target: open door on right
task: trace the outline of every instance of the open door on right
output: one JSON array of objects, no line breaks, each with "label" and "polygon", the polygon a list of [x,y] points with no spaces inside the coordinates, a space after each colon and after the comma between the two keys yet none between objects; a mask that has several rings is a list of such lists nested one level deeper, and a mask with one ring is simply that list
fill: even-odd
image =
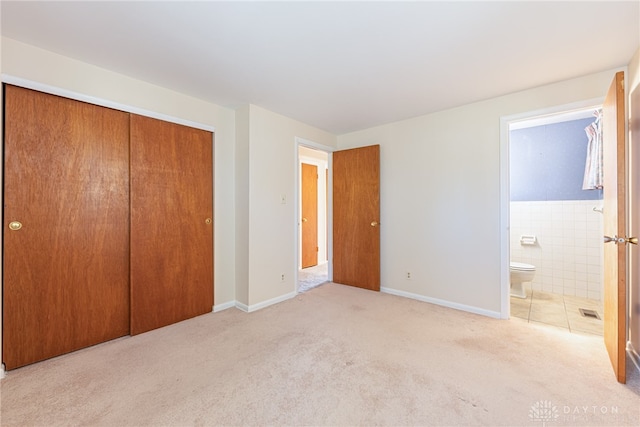
[{"label": "open door on right", "polygon": [[625,116],[624,73],[619,71],[615,76],[607,94],[603,107],[603,153],[604,207],[603,211],[605,240],[604,257],[604,340],[616,378],[621,383],[626,383],[626,354],[625,350],[627,334],[627,243],[636,243],[636,239],[627,237],[627,203]]},{"label": "open door on right", "polygon": [[379,229],[380,201],[379,189],[380,183],[380,145],[369,146],[333,152],[333,282],[376,291],[380,291],[380,233]]}]

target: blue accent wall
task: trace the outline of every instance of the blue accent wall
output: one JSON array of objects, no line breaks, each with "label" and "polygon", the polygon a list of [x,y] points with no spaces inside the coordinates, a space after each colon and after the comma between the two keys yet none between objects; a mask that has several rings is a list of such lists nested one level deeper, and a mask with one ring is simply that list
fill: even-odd
[{"label": "blue accent wall", "polygon": [[602,190],[582,190],[582,186],[587,152],[588,138],[584,130],[596,118],[588,118],[510,131],[510,193],[512,201],[595,200],[602,200]]}]

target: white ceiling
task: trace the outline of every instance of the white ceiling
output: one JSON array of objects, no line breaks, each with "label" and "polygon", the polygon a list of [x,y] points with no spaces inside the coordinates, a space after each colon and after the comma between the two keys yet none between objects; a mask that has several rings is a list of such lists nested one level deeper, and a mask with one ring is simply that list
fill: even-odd
[{"label": "white ceiling", "polygon": [[627,65],[640,43],[640,9],[638,1],[438,2],[168,2],[162,1],[114,2],[1,1],[1,35],[231,108],[251,103],[336,134],[341,134],[571,78]]}]

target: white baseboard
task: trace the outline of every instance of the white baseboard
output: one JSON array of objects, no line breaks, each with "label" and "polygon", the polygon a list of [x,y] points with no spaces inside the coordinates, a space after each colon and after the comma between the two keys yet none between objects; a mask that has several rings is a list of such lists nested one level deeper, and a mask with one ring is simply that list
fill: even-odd
[{"label": "white baseboard", "polygon": [[382,287],[381,292],[425,302],[458,310],[472,313],[498,319],[501,319],[501,313],[499,312],[487,310],[475,307],[430,297],[390,288]]},{"label": "white baseboard", "polygon": [[295,297],[298,294],[295,291],[290,293],[274,298],[255,304],[248,306],[245,304],[235,301],[235,307],[245,312],[250,313],[272,305],[282,302]]},{"label": "white baseboard", "polygon": [[633,346],[631,341],[628,341],[627,344],[626,348],[632,362],[636,369],[640,372],[640,356],[637,351]]},{"label": "white baseboard", "polygon": [[246,305],[237,301],[235,301],[235,307],[245,312],[249,312],[249,307]]},{"label": "white baseboard", "polygon": [[232,308],[236,306],[236,300],[228,302],[222,304],[214,305],[213,307],[213,311],[214,313],[222,311],[227,309]]}]

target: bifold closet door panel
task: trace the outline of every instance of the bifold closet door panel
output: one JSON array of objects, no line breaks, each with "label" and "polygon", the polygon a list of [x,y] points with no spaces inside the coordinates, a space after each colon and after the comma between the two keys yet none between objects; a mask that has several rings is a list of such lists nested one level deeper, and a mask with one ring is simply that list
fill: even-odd
[{"label": "bifold closet door panel", "polygon": [[141,116],[131,115],[130,163],[131,185],[131,334],[137,334],[213,311],[213,157],[213,133]]},{"label": "bifold closet door panel", "polygon": [[4,281],[3,362],[11,369],[126,335],[129,329],[129,114],[113,110],[13,86],[7,85],[5,94],[4,177]]}]

